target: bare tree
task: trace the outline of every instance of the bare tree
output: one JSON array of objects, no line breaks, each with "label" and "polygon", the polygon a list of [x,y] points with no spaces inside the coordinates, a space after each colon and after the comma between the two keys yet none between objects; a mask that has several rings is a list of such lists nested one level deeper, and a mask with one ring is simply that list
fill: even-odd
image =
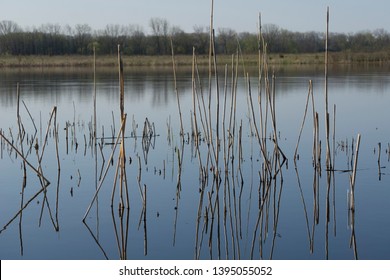
[{"label": "bare tree", "polygon": [[280,49],[280,29],[277,25],[273,24],[265,24],[262,29],[263,31],[263,35],[268,46],[268,50],[271,52],[278,52]]},{"label": "bare tree", "polygon": [[75,38],[77,46],[77,49],[80,54],[85,54],[87,51],[89,43],[91,37],[92,29],[88,24],[77,24],[75,27]]},{"label": "bare tree", "polygon": [[150,26],[152,30],[154,36],[166,36],[168,35],[169,25],[168,21],[166,19],[158,18],[151,18],[150,21]]},{"label": "bare tree", "polygon": [[218,31],[217,43],[217,47],[221,53],[226,54],[236,53],[235,52],[237,48],[237,35],[235,31],[229,28],[219,28]]},{"label": "bare tree", "polygon": [[197,53],[203,54],[207,54],[208,53],[209,43],[209,27],[199,26],[200,25],[196,25],[193,27],[194,31],[193,35],[194,41],[194,45],[196,49]]},{"label": "bare tree", "polygon": [[12,33],[21,32],[22,30],[17,23],[16,23],[12,21],[6,20],[2,20],[4,21],[0,21],[0,35],[4,35]]},{"label": "bare tree", "polygon": [[156,46],[156,50],[157,54],[167,54],[169,49],[169,41],[168,39],[169,25],[168,21],[166,19],[158,18],[151,18],[150,21],[150,26],[152,30],[153,35],[155,38]]},{"label": "bare tree", "polygon": [[103,35],[114,38],[118,38],[120,36],[121,30],[121,26],[117,24],[108,24],[105,29],[103,33],[105,34]]}]

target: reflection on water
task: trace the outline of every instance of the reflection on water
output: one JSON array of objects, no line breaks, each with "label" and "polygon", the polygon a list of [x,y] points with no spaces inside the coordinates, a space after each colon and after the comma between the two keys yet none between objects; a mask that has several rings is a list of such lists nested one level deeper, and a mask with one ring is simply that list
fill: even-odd
[{"label": "reflection on water", "polygon": [[[125,110],[127,117],[124,139],[120,139],[119,93],[118,76],[114,68],[97,72],[97,141],[95,146],[93,135],[93,73],[87,69],[67,71],[60,69],[36,71],[20,70],[0,71],[0,126],[1,130],[0,235],[0,259],[303,259],[388,259],[390,241],[388,172],[390,157],[390,133],[388,129],[388,107],[390,96],[390,80],[387,69],[333,68],[329,80],[329,99],[332,110],[331,135],[333,170],[327,170],[325,164],[323,94],[324,82],[322,70],[298,68],[294,69],[276,69],[274,101],[263,99],[259,106],[257,96],[257,79],[253,78],[250,85],[243,76],[235,81],[230,70],[225,84],[220,76],[220,105],[216,105],[214,94],[211,101],[212,113],[208,112],[208,95],[201,96],[202,90],[207,93],[208,79],[195,79],[196,91],[190,72],[178,73],[178,87],[184,124],[184,134],[180,136],[180,123],[171,70],[125,69]],[[123,153],[128,187],[129,208],[118,195],[119,189],[115,189],[120,153]],[[361,139],[353,196],[350,191],[359,132]],[[309,80],[313,81],[313,93],[307,109],[306,122],[302,125],[308,93]],[[301,126],[302,130],[296,160],[294,155]],[[219,108],[219,129],[215,128],[217,115],[214,108]],[[318,132],[312,133],[318,117]],[[213,129],[207,130],[209,120],[213,123]],[[20,99],[17,93],[17,82],[20,90]],[[194,125],[194,110],[198,114]],[[118,148],[123,141],[124,151]],[[355,204],[351,208],[351,196]]]}]

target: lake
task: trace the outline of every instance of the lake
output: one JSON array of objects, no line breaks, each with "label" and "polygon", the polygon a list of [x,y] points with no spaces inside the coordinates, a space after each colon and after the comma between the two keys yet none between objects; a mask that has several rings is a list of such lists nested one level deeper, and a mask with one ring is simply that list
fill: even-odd
[{"label": "lake", "polygon": [[[390,145],[389,115],[390,93],[390,70],[388,66],[334,66],[329,69],[328,91],[329,105],[329,146],[332,167],[327,168],[326,155],[325,102],[325,81],[323,67],[293,66],[275,69],[275,78],[269,77],[270,89],[276,93],[267,99],[263,78],[260,106],[258,100],[258,79],[255,69],[250,70],[250,83],[241,68],[236,75],[228,66],[226,78],[221,68],[218,75],[219,101],[217,106],[217,89],[215,77],[211,80],[211,99],[209,112],[209,74],[201,69],[199,77],[194,77],[194,90],[191,70],[177,71],[177,96],[171,68],[124,68],[125,87],[124,110],[126,114],[125,135],[116,139],[121,129],[118,74],[115,69],[98,69],[96,76],[96,144],[94,140],[94,77],[92,69],[0,69],[0,126],[2,134],[0,168],[0,259],[296,259],[390,259],[390,181],[389,177]],[[180,130],[178,97],[183,121],[183,134]],[[312,83],[312,95],[308,95],[310,79]],[[355,176],[352,196],[351,180],[354,172]],[[17,86],[18,82],[20,94],[18,111]],[[360,133],[361,141],[357,151],[357,138]],[[318,131],[314,126],[318,112]],[[118,164],[123,154],[124,165]],[[295,162],[294,157],[299,138],[299,143]],[[194,108],[197,116],[195,129]],[[355,203],[351,211],[351,199]],[[306,104],[307,112],[303,126]]]}]

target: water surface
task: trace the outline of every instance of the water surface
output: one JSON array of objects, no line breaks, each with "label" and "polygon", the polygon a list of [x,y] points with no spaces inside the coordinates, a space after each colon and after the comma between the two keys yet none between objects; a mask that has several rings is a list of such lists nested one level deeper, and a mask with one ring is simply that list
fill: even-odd
[{"label": "water surface", "polygon": [[[41,164],[42,173],[51,182],[44,193],[38,177],[31,167],[26,167],[26,184],[23,188],[23,160],[10,145],[2,140],[0,167],[2,177],[0,183],[0,259],[7,259],[227,259],[390,259],[390,234],[389,147],[390,139],[388,107],[390,103],[390,85],[389,70],[385,67],[331,68],[329,81],[330,143],[335,172],[326,172],[324,77],[322,69],[295,68],[275,69],[276,135],[268,117],[267,150],[271,157],[274,150],[273,134],[277,136],[279,147],[287,159],[268,187],[263,183],[264,161],[254,128],[248,98],[248,84],[240,70],[238,83],[235,140],[231,150],[228,170],[224,168],[225,147],[223,141],[223,106],[225,98],[224,76],[220,75],[220,149],[219,157],[220,181],[214,180],[213,156],[208,157],[208,148],[197,105],[198,123],[202,136],[198,154],[192,133],[191,117],[193,110],[192,80],[190,72],[178,72],[177,83],[184,126],[184,144],[181,140],[177,99],[171,69],[125,69],[125,112],[127,116],[125,146],[127,179],[130,207],[120,211],[119,185],[115,191],[115,201],[111,208],[111,197],[119,154],[117,149],[110,164],[109,160],[120,126],[118,74],[112,69],[99,70],[96,78],[97,108],[97,146],[93,141],[93,72],[88,69],[0,70],[0,127],[5,138],[21,151],[17,113],[17,82],[20,89],[20,115],[22,123],[23,153],[30,164],[38,169],[38,158],[45,144],[46,130],[48,138]],[[310,80],[312,80],[315,109],[318,113],[321,144],[321,170],[313,167],[313,122],[311,100],[298,151],[299,159],[294,165],[294,153],[303,119]],[[361,137],[355,188],[355,212],[349,210],[350,179],[358,133]],[[257,97],[257,75],[252,71],[251,86],[256,122],[260,130]],[[230,69],[226,85],[226,99],[225,126],[229,123],[232,92]],[[211,111],[212,133],[216,134],[216,90],[213,78]],[[57,160],[54,119],[47,130],[50,114],[56,105],[57,111],[59,170]],[[107,175],[84,223],[83,218],[107,167]],[[202,73],[201,83],[207,108],[208,96],[208,73]],[[146,120],[150,125],[152,137],[142,137]],[[208,176],[207,182],[202,181],[199,158]],[[21,214],[18,210],[32,198]],[[141,195],[146,190],[146,208]]]}]

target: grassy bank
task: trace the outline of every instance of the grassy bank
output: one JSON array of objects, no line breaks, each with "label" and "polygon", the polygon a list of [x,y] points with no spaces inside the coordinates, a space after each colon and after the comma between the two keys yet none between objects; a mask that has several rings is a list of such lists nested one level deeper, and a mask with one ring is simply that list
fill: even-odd
[{"label": "grassy bank", "polygon": [[[0,56],[0,67],[79,67],[89,67],[93,65],[93,60],[92,56],[86,56],[72,55],[70,56]],[[330,64],[341,64],[384,63],[390,63],[390,52],[364,53],[341,52],[330,53]],[[303,64],[307,65],[324,64],[324,53],[315,53],[313,54],[269,54],[269,64],[276,65],[296,65]],[[124,66],[169,66],[173,63],[170,56],[123,56]],[[117,66],[117,58],[115,55],[111,56],[105,55],[103,56],[97,56],[97,65],[106,67]],[[192,63],[192,56],[178,56],[176,58],[178,65],[185,65],[190,66]],[[258,55],[244,55],[243,60],[246,65],[257,65]],[[223,65],[231,63],[231,55],[218,55],[218,62]],[[198,56],[198,65],[208,65],[208,56]]]}]

